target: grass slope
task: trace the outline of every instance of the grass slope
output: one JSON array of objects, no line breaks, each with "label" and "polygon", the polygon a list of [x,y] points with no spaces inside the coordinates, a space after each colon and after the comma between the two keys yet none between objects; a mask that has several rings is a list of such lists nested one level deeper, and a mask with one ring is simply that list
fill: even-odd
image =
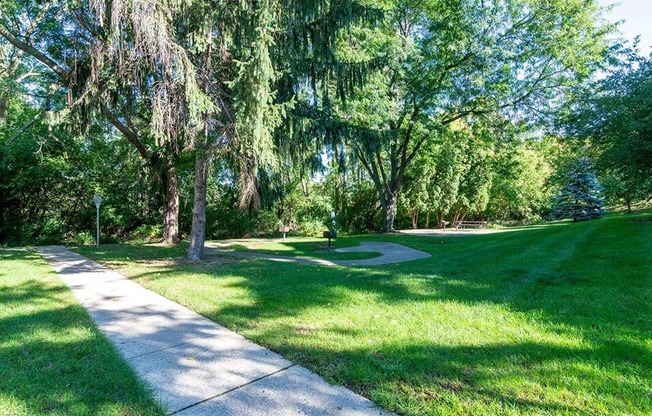
[{"label": "grass slope", "polygon": [[69,291],[37,254],[24,250],[0,250],[0,415],[32,415],[162,415],[163,413],[110,344],[93,325],[85,311],[77,303]]},{"label": "grass slope", "polygon": [[409,415],[652,414],[652,214],[645,213],[634,216],[614,216],[586,223],[562,223],[497,234],[456,237],[369,236],[343,238],[348,245],[371,240],[395,242],[432,253],[432,258],[375,268],[348,268],[309,266],[257,260],[193,265],[170,265],[150,260],[182,256],[183,247],[115,246],[101,249],[83,248],[78,251],[105,262],[149,288],[183,304],[312,369],[330,381],[347,385],[385,408]]}]

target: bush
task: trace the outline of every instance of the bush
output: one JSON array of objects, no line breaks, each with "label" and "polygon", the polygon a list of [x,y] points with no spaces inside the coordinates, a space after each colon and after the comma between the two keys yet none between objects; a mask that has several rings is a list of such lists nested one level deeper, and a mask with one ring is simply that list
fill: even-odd
[{"label": "bush", "polygon": [[21,243],[24,244],[31,241],[37,245],[42,245],[61,244],[64,240],[64,226],[62,222],[57,219],[51,218],[42,223],[37,223],[24,226],[21,233]]},{"label": "bush", "polygon": [[79,232],[65,239],[66,244],[77,245],[92,245],[96,243],[94,234],[93,236],[90,232],[82,231],[84,232]]},{"label": "bush", "polygon": [[296,229],[292,229],[297,235],[304,236],[313,237],[317,236],[321,237],[323,232],[330,228],[326,226],[322,220],[312,219],[306,219],[298,223]]},{"label": "bush", "polygon": [[207,239],[216,239],[239,238],[243,237],[248,234],[253,234],[255,228],[251,217],[236,208],[229,208],[212,206],[207,211],[206,235]]},{"label": "bush", "polygon": [[136,228],[136,229],[129,233],[129,239],[133,241],[142,242],[146,242],[161,241],[163,233],[161,225],[149,225],[145,224]]},{"label": "bush", "polygon": [[378,226],[381,222],[382,212],[379,206],[378,197],[375,189],[371,187],[359,187],[353,189],[345,212],[341,213],[338,218],[338,227],[352,233],[363,233],[373,231],[378,231]]},{"label": "bush", "polygon": [[252,219],[253,226],[254,228],[254,232],[260,233],[273,234],[278,233],[278,229],[281,224],[275,213],[271,210],[262,210],[256,213]]}]

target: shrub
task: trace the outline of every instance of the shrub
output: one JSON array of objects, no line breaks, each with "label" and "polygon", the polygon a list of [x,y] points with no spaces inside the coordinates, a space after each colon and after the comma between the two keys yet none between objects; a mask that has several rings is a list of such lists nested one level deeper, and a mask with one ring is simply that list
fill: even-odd
[{"label": "shrub", "polygon": [[323,231],[327,230],[329,227],[324,226],[324,221],[319,220],[310,218],[311,219],[305,219],[297,224],[296,230],[292,229],[297,235],[313,237],[318,236],[322,236]]},{"label": "shrub", "polygon": [[162,239],[162,225],[149,225],[145,224],[136,228],[136,229],[129,233],[129,239],[133,241],[142,242],[149,242],[158,241]]},{"label": "shrub", "polygon": [[370,187],[357,187],[353,188],[345,211],[340,213],[337,219],[338,227],[352,233],[362,233],[378,230],[378,226],[381,222],[382,213],[378,201],[378,197],[374,188]]},{"label": "shrub", "polygon": [[267,234],[271,234],[278,233],[278,229],[280,225],[280,221],[278,219],[276,214],[271,210],[262,210],[256,213],[252,219],[253,226],[255,232],[262,232]]},{"label": "shrub", "polygon": [[92,245],[96,243],[95,236],[90,233],[91,232],[83,231],[74,234],[65,240],[66,244],[77,245]]},{"label": "shrub", "polygon": [[64,226],[62,222],[57,219],[51,218],[42,223],[33,224],[23,227],[23,232],[21,236],[22,243],[29,241],[38,245],[61,244],[64,240]]},{"label": "shrub", "polygon": [[208,239],[241,238],[248,234],[253,234],[255,228],[251,217],[236,208],[230,208],[211,206],[207,212],[206,235]]}]

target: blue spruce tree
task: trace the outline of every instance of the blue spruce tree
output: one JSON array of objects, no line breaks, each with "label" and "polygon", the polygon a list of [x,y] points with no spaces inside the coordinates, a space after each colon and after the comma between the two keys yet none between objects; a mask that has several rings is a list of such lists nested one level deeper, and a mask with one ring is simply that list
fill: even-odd
[{"label": "blue spruce tree", "polygon": [[564,185],[553,209],[553,216],[558,219],[567,218],[572,218],[574,222],[590,220],[599,218],[603,216],[605,212],[603,208],[604,202],[602,194],[603,189],[592,170],[590,161],[586,158],[582,158],[577,161],[565,175]]}]

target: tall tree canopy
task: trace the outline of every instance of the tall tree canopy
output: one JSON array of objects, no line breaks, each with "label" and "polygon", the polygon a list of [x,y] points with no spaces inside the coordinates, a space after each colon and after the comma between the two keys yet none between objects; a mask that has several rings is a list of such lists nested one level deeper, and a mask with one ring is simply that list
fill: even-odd
[{"label": "tall tree canopy", "polygon": [[428,0],[388,2],[387,20],[373,31],[360,30],[344,42],[343,56],[354,62],[370,61],[382,55],[386,64],[362,87],[356,89],[356,97],[339,108],[339,117],[361,162],[374,182],[384,214],[383,231],[393,231],[397,200],[407,167],[413,160],[425,142],[434,138],[451,123],[463,118],[470,126],[494,114],[531,121],[548,115],[562,99],[564,91],[592,73],[605,54],[607,45],[604,35],[610,29],[599,26],[600,9],[595,1],[575,0],[502,0],[494,1],[472,0],[457,1]]},{"label": "tall tree canopy", "polygon": [[[5,129],[3,137],[68,128],[66,139],[78,143],[104,133],[111,149],[103,155],[125,154],[125,146],[112,144],[118,136],[143,160],[126,175],[142,172],[159,196],[142,201],[151,219],[151,204],[158,202],[163,219],[163,241],[174,242],[180,237],[180,222],[190,237],[189,260],[201,259],[206,231],[207,205],[226,203],[253,217],[259,209],[276,207],[278,219],[290,222],[298,194],[309,199],[311,173],[319,172],[334,190],[332,207],[320,199],[319,207],[342,215],[342,224],[368,229],[394,230],[399,194],[416,227],[419,211],[454,220],[468,215],[535,218],[548,208],[547,198],[531,178],[546,157],[534,147],[510,152],[501,131],[529,126],[554,114],[568,92],[600,67],[608,48],[604,35],[612,28],[599,26],[601,9],[591,0],[405,0],[259,0],[255,1],[157,0],[4,0],[0,5],[0,80],[0,124],[7,124],[12,92],[23,89],[21,116],[11,119],[11,132]],[[606,85],[594,95],[614,102],[615,95],[645,98],[633,86],[644,86],[647,73],[631,81],[623,81],[639,70],[630,70],[612,95]],[[619,156],[621,151],[596,139],[597,135],[577,130],[577,136],[592,137],[592,151]],[[588,117],[603,101],[584,100],[577,118]],[[611,168],[610,175],[621,179],[635,172]],[[628,121],[627,136],[646,131]],[[210,191],[229,188],[223,196],[211,198]],[[639,169],[639,184],[650,175]],[[599,167],[606,166],[607,158],[596,158]],[[315,224],[320,214],[305,215]],[[539,203],[526,208],[534,195]],[[180,203],[187,209],[180,220]]]},{"label": "tall tree canopy", "polygon": [[194,149],[196,157],[194,216],[190,240],[189,259],[201,259],[204,239],[207,167],[217,148],[227,149],[238,155],[242,203],[255,196],[255,172],[258,167],[273,164],[273,136],[294,96],[304,83],[316,85],[320,79],[347,79],[346,66],[337,65],[333,51],[337,34],[341,28],[373,19],[378,10],[354,1],[249,1],[235,2],[127,0],[95,1],[62,0],[43,2],[12,0],[3,3],[0,21],[0,35],[15,47],[49,68],[69,95],[72,120],[83,122],[101,114],[123,134],[152,166],[162,166],[167,190],[165,224],[173,242],[179,229],[168,225],[178,222],[178,197],[176,167],[181,148]]},{"label": "tall tree canopy", "polygon": [[652,57],[642,57],[631,51],[628,58],[623,62],[607,77],[597,82],[577,99],[570,108],[565,120],[567,130],[571,137],[587,142],[589,146],[588,151],[594,153],[594,160],[610,191],[623,199],[630,210],[633,201],[649,198],[652,194],[652,115]]},{"label": "tall tree canopy", "polygon": [[[165,81],[178,82],[179,76],[172,71],[184,65],[189,68],[181,50],[171,39],[171,27],[158,2],[135,2],[131,5],[118,1],[107,4],[97,1],[85,2],[70,0],[39,2],[28,0],[8,0],[0,4],[0,35],[13,46],[50,70],[52,79],[69,96],[61,114],[72,125],[83,130],[102,116],[118,130],[136,149],[163,186],[165,196],[164,215],[164,240],[169,243],[178,240],[178,191],[175,165],[179,154],[179,136],[172,127],[186,112],[173,109],[175,88],[166,88]],[[154,14],[161,22],[152,22]],[[167,58],[159,61],[157,54]]]}]

